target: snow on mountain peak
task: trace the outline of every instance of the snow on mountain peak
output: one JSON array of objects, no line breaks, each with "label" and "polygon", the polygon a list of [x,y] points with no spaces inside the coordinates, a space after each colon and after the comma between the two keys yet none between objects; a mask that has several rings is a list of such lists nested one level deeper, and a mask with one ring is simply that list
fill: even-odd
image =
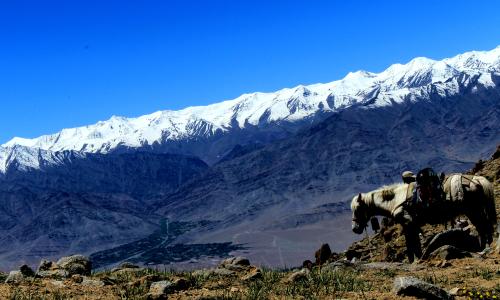
[{"label": "snow on mountain peak", "polygon": [[443,61],[449,64],[454,66],[459,69],[464,71],[481,72],[500,72],[500,45],[494,49],[489,51],[472,51],[461,54],[451,58],[445,59]]},{"label": "snow on mountain peak", "polygon": [[[373,73],[365,71],[350,72],[342,79],[328,83],[288,88],[269,93],[257,93],[244,94],[234,99],[205,106],[195,106],[176,111],[166,110],[134,118],[114,116],[105,121],[100,121],[93,125],[64,129],[57,133],[32,139],[16,137],[0,147],[0,168],[7,155],[5,150],[17,145],[54,151],[73,150],[88,152],[108,152],[120,146],[139,147],[161,142],[202,136],[206,137],[229,130],[233,125],[243,128],[249,125],[259,126],[263,122],[297,121],[314,114],[320,110],[333,111],[358,103],[372,103],[372,105],[388,105],[393,102],[404,101],[405,96],[430,84],[444,83],[463,73],[474,75],[488,73],[480,78],[481,82],[491,84],[491,75],[487,72],[500,72],[500,46],[490,51],[472,51],[439,61],[423,57],[418,57],[405,64],[394,64],[381,73]],[[446,86],[452,90],[458,90],[453,86]],[[372,102],[374,96],[377,100]]]}]

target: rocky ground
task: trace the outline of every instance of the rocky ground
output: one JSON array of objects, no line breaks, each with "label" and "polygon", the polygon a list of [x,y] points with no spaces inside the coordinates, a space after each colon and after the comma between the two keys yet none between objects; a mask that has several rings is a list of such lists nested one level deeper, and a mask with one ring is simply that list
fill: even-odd
[{"label": "rocky ground", "polygon": [[[252,266],[248,260],[239,258],[223,262],[218,268],[209,270],[199,270],[191,272],[175,272],[140,268],[130,265],[125,265],[117,269],[88,275],[77,274],[39,278],[24,276],[9,276],[8,283],[0,284],[0,299],[176,299],[370,299],[400,299],[396,289],[402,294],[421,295],[429,299],[431,295],[441,295],[437,299],[445,299],[453,295],[464,295],[467,300],[470,292],[479,297],[478,293],[486,299],[499,295],[500,291],[500,257],[492,253],[487,255],[446,261],[434,260],[417,264],[410,264],[387,262],[368,263],[364,262],[351,263],[345,260],[328,263],[310,270],[306,268],[294,270],[267,270]],[[412,288],[404,290],[405,285],[418,287]],[[415,282],[417,278],[425,283]]]},{"label": "rocky ground", "polygon": [[[298,299],[413,299],[417,298],[434,299],[500,299],[500,248],[493,247],[481,252],[477,251],[474,238],[474,229],[464,221],[452,229],[446,229],[442,226],[425,226],[422,230],[422,241],[424,248],[424,258],[417,263],[409,264],[405,262],[404,238],[398,225],[387,224],[378,232],[355,243],[343,253],[332,253],[328,245],[324,245],[316,252],[314,261],[305,261],[303,267],[286,270],[271,270],[254,266],[246,258],[230,258],[222,261],[217,268],[184,272],[142,268],[126,262],[113,270],[93,272],[90,260],[82,256],[65,257],[56,262],[42,261],[36,272],[25,266],[21,266],[20,270],[0,275],[0,299]],[[498,215],[500,215],[500,146],[490,160],[478,163],[471,172],[485,176],[495,184],[495,193]],[[498,245],[498,236],[493,244]]]}]

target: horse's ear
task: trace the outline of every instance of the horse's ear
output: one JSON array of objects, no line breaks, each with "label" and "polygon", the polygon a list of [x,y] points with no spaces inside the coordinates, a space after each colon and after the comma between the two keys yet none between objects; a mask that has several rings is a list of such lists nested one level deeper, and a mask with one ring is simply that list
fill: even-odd
[{"label": "horse's ear", "polygon": [[361,193],[359,193],[357,198],[357,202],[361,204],[363,203],[362,198],[362,197]]}]

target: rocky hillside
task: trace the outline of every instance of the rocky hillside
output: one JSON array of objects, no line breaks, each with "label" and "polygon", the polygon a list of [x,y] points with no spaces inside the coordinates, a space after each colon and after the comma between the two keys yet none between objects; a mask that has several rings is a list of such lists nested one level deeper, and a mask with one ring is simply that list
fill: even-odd
[{"label": "rocky hillside", "polygon": [[484,176],[494,184],[494,187],[496,203],[497,216],[500,216],[500,144],[495,152],[489,160],[485,161],[481,160],[477,162],[473,169],[472,168],[471,173],[479,175]]},{"label": "rocky hillside", "polygon": [[66,151],[58,153],[55,159],[66,162],[62,165],[46,165],[26,172],[13,168],[0,177],[0,269],[9,269],[20,263],[34,264],[43,257],[49,258],[63,254],[80,253],[89,253],[128,243],[142,238],[152,233],[160,228],[161,216],[150,210],[148,200],[163,196],[175,190],[181,185],[206,170],[208,166],[202,161],[194,157],[170,154],[136,153],[111,154],[104,157],[102,154],[84,154],[78,155],[74,152]]}]

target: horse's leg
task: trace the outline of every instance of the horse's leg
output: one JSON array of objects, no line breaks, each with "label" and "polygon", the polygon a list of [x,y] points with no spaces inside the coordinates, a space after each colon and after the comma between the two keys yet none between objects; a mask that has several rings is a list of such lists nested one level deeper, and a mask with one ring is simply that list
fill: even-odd
[{"label": "horse's leg", "polygon": [[484,223],[486,221],[482,213],[477,211],[477,207],[476,209],[470,208],[466,214],[466,215],[469,219],[472,225],[474,225],[479,235],[479,243],[480,249],[484,249],[487,245],[488,241],[487,235],[487,228],[485,228]]},{"label": "horse's leg", "polygon": [[464,192],[465,192],[464,197],[470,201],[467,206],[466,210],[466,214],[470,221],[476,228],[478,232],[479,236],[479,240],[480,248],[483,249],[492,242],[493,233],[492,228],[489,224],[488,213],[486,209],[482,208],[483,204],[480,200],[483,200],[481,196],[482,190],[471,190],[467,187]]},{"label": "horse's leg", "polygon": [[420,239],[419,238],[418,229],[420,228],[414,224],[407,224],[404,228],[404,232],[407,250],[407,255],[410,263],[413,263],[414,259],[414,257],[418,259],[422,256]]}]

